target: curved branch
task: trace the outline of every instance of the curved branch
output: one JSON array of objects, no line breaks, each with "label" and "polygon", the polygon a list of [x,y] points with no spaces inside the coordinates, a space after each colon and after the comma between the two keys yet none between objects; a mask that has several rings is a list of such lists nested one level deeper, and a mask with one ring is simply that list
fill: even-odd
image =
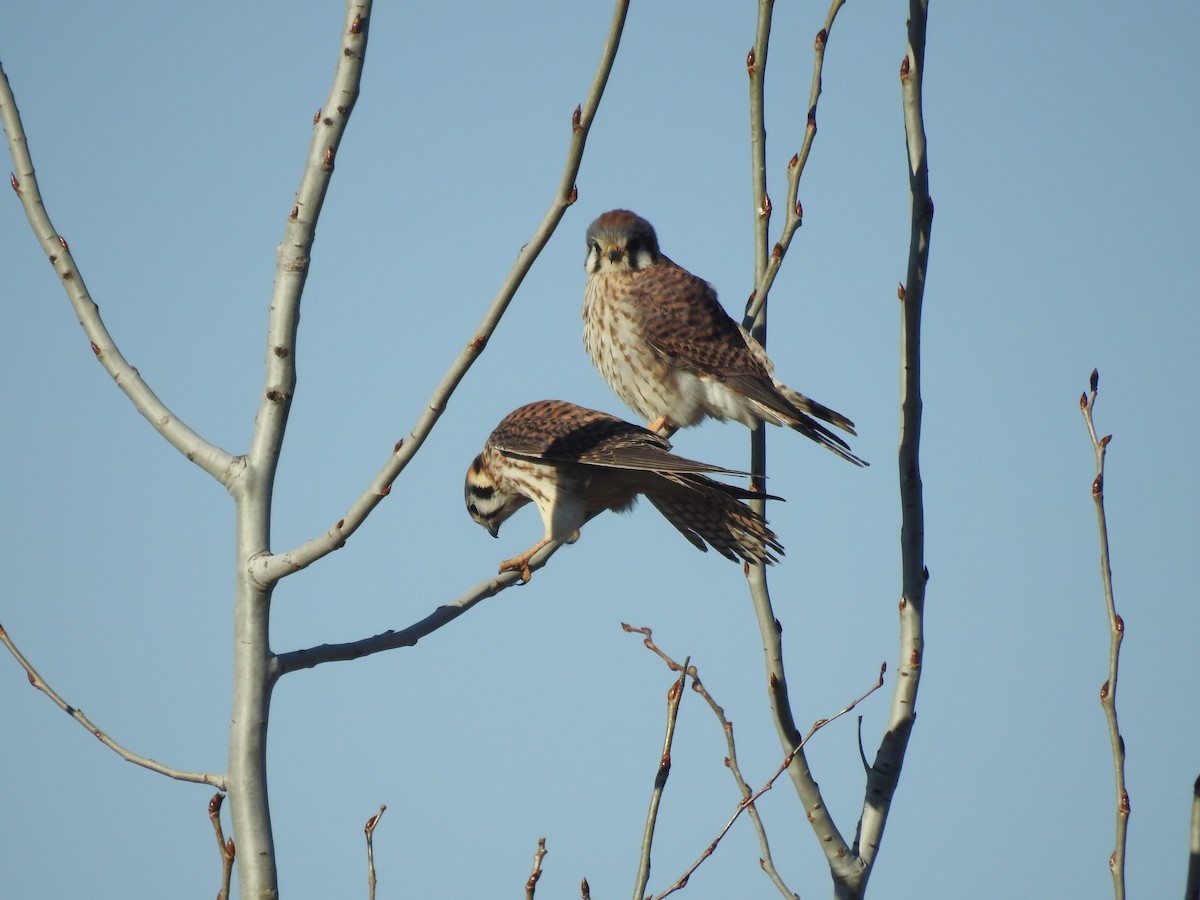
[{"label": "curved branch", "polygon": [[587,139],[617,53],[630,0],[617,0],[610,27],[593,81],[584,103],[575,110],[572,119],[572,132],[563,173],[554,198],[542,221],[529,240],[521,249],[471,340],[464,346],[437,387],[407,438],[398,441],[391,456],[365,490],[333,527],[295,548],[277,555],[261,555],[253,561],[253,576],[262,585],[270,584],[340,548],[388,493],[392,484],[419,449],[443,413],[450,397],[483,350],[528,272],[555,230],[566,210],[577,198],[576,182]]},{"label": "curved branch", "polygon": [[[374,636],[356,641],[323,645],[277,654],[270,665],[270,677],[273,682],[285,674],[325,663],[351,660],[389,650],[416,645],[419,640],[447,625],[481,602],[521,582],[521,572],[507,571],[478,584],[450,604],[441,605],[423,619],[399,631],[390,630]],[[562,544],[552,541],[531,558],[529,565],[531,571],[541,569]]]},{"label": "curved branch", "polygon": [[226,790],[224,775],[183,771],[166,766],[152,759],[135,754],[113,739],[91,722],[83,712],[65,701],[54,689],[50,687],[16,646],[4,628],[0,625],[0,640],[26,672],[30,684],[44,694],[107,747],[127,761],[176,780],[210,785],[221,791]]},{"label": "curved branch", "polygon": [[229,489],[242,469],[241,460],[205,440],[180,420],[154,393],[135,368],[127,362],[101,320],[98,306],[91,297],[65,239],[54,228],[44,205],[20,115],[7,75],[0,65],[0,114],[15,170],[9,182],[19,198],[34,234],[61,282],[79,322],[90,342],[91,351],[138,411],[173,447]]}]

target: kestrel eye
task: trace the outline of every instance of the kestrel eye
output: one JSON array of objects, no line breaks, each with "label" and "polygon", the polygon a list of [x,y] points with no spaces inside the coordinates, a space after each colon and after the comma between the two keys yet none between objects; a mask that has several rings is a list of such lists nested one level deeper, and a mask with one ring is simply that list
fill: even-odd
[{"label": "kestrel eye", "polygon": [[473,502],[468,505],[468,511],[470,515],[474,518],[479,517],[479,511],[477,505]]}]

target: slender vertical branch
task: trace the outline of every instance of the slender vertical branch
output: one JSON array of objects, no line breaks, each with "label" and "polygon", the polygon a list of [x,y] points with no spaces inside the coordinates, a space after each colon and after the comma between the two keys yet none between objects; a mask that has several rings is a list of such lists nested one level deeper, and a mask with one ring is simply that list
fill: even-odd
[{"label": "slender vertical branch", "polygon": [[1098,370],[1091,374],[1089,392],[1081,396],[1080,406],[1095,454],[1096,474],[1092,484],[1092,494],[1098,518],[1101,574],[1110,628],[1110,652],[1108,678],[1101,687],[1100,698],[1108,725],[1114,763],[1116,802],[1115,848],[1109,861],[1116,900],[1124,900],[1126,843],[1130,804],[1125,778],[1125,745],[1119,729],[1116,704],[1120,650],[1125,630],[1123,619],[1116,611],[1112,583],[1112,577],[1103,491],[1104,487],[1106,450],[1112,435],[1099,438],[1094,423],[1093,413],[1098,391]]},{"label": "slender vertical branch", "polygon": [[[745,567],[748,586],[763,643],[769,700],[781,744],[788,753],[787,770],[833,872],[836,886],[857,874],[858,863],[830,815],[807,761],[791,708],[783,662],[781,629],[771,603],[764,565]],[[801,209],[795,199],[802,167],[799,153],[789,165],[789,200],[783,238],[770,253],[767,240],[771,203],[766,188],[764,98],[765,72],[773,6],[771,0],[759,0],[755,47],[746,61],[750,78],[751,162],[752,190],[757,204],[755,223],[755,285],[744,326],[764,347],[767,342],[767,297],[788,241],[800,223]],[[815,107],[819,89],[824,46],[841,0],[834,0],[824,30],[819,34],[805,146],[805,158],[815,132]],[[765,492],[766,460],[765,426],[760,424],[751,432],[751,470],[754,487]],[[764,501],[752,501],[751,505],[763,513]]]},{"label": "slender vertical branch", "polygon": [[235,846],[232,839],[227,840],[224,835],[220,818],[220,813],[224,798],[223,794],[217,793],[210,800],[208,806],[208,814],[214,829],[218,850],[218,854],[221,865],[221,881],[216,900],[228,900],[230,888],[233,864],[235,857]]},{"label": "slender vertical branch", "polygon": [[685,660],[677,680],[669,688],[667,696],[667,713],[663,747],[653,786],[650,805],[645,826],[633,896],[633,900],[642,900],[649,878],[651,866],[651,852],[658,811],[671,767],[671,753],[679,709],[688,672],[688,660]]},{"label": "slender vertical branch", "polygon": [[378,812],[367,820],[364,828],[367,850],[369,900],[375,900],[377,881],[373,855],[373,835],[375,829],[387,808],[385,804],[381,804]]},{"label": "slender vertical branch", "polygon": [[898,456],[901,516],[900,536],[901,576],[899,665],[885,732],[867,775],[867,789],[854,850],[863,865],[852,896],[862,896],[877,855],[916,716],[916,704],[925,647],[925,586],[930,574],[925,567],[925,512],[920,461],[921,433],[921,312],[925,294],[925,275],[929,260],[929,241],[933,220],[933,204],[929,192],[929,166],[926,154],[922,85],[925,73],[925,36],[928,0],[909,0],[908,47],[900,67],[900,90],[908,157],[911,210],[907,272],[900,290],[900,446]]},{"label": "slender vertical branch", "polygon": [[[534,900],[537,884],[540,879],[542,872],[542,862],[547,853],[545,836],[538,839],[538,848],[534,856],[534,860],[531,874],[527,880],[525,888],[526,900]],[[584,886],[586,891],[586,881],[584,881]]]},{"label": "slender vertical branch", "polygon": [[[817,106],[822,89],[822,78],[824,57],[835,19],[845,0],[833,0],[824,25],[814,39],[814,64],[804,136],[800,150],[790,160],[787,170],[788,183],[786,203],[784,209],[785,221],[779,238],[772,249],[765,269],[760,273],[756,272],[756,287],[748,303],[742,325],[748,330],[752,329],[767,300],[770,290],[794,235],[801,225],[803,213],[798,197],[799,182],[805,168],[817,131]],[[765,130],[759,142],[765,146]],[[764,243],[758,258],[765,252],[765,231]],[[752,143],[755,134],[752,127]]]}]

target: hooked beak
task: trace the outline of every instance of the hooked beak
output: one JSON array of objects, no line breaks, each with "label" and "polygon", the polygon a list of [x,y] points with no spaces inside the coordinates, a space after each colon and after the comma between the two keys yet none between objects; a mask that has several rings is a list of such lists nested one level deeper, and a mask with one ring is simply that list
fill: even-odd
[{"label": "hooked beak", "polygon": [[487,530],[493,538],[498,538],[500,526],[497,524],[495,525],[485,526]]},{"label": "hooked beak", "polygon": [[620,248],[614,245],[609,245],[605,251],[604,255],[608,258],[611,263],[617,263],[624,257],[624,251]]}]

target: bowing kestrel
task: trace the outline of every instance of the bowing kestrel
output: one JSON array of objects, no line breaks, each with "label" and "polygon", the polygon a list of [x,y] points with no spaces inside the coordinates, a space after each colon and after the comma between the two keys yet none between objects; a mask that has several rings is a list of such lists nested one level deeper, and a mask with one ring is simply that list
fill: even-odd
[{"label": "bowing kestrel", "polygon": [[628,511],[642,494],[695,546],[706,551],[709,544],[723,557],[755,563],[771,563],[784,550],[762,516],[740,501],[769,496],[713,480],[703,473],[744,474],[674,455],[667,440],[654,432],[604,413],[556,400],[544,400],[520,407],[501,421],[467,471],[464,491],[468,514],[494,536],[513,513],[531,501],[538,507],[545,529],[544,538],[520,555],[501,562],[500,571],[520,571],[523,582],[530,578],[529,561],[536,552],[553,541],[571,543],[579,537],[580,527],[603,510]]}]

